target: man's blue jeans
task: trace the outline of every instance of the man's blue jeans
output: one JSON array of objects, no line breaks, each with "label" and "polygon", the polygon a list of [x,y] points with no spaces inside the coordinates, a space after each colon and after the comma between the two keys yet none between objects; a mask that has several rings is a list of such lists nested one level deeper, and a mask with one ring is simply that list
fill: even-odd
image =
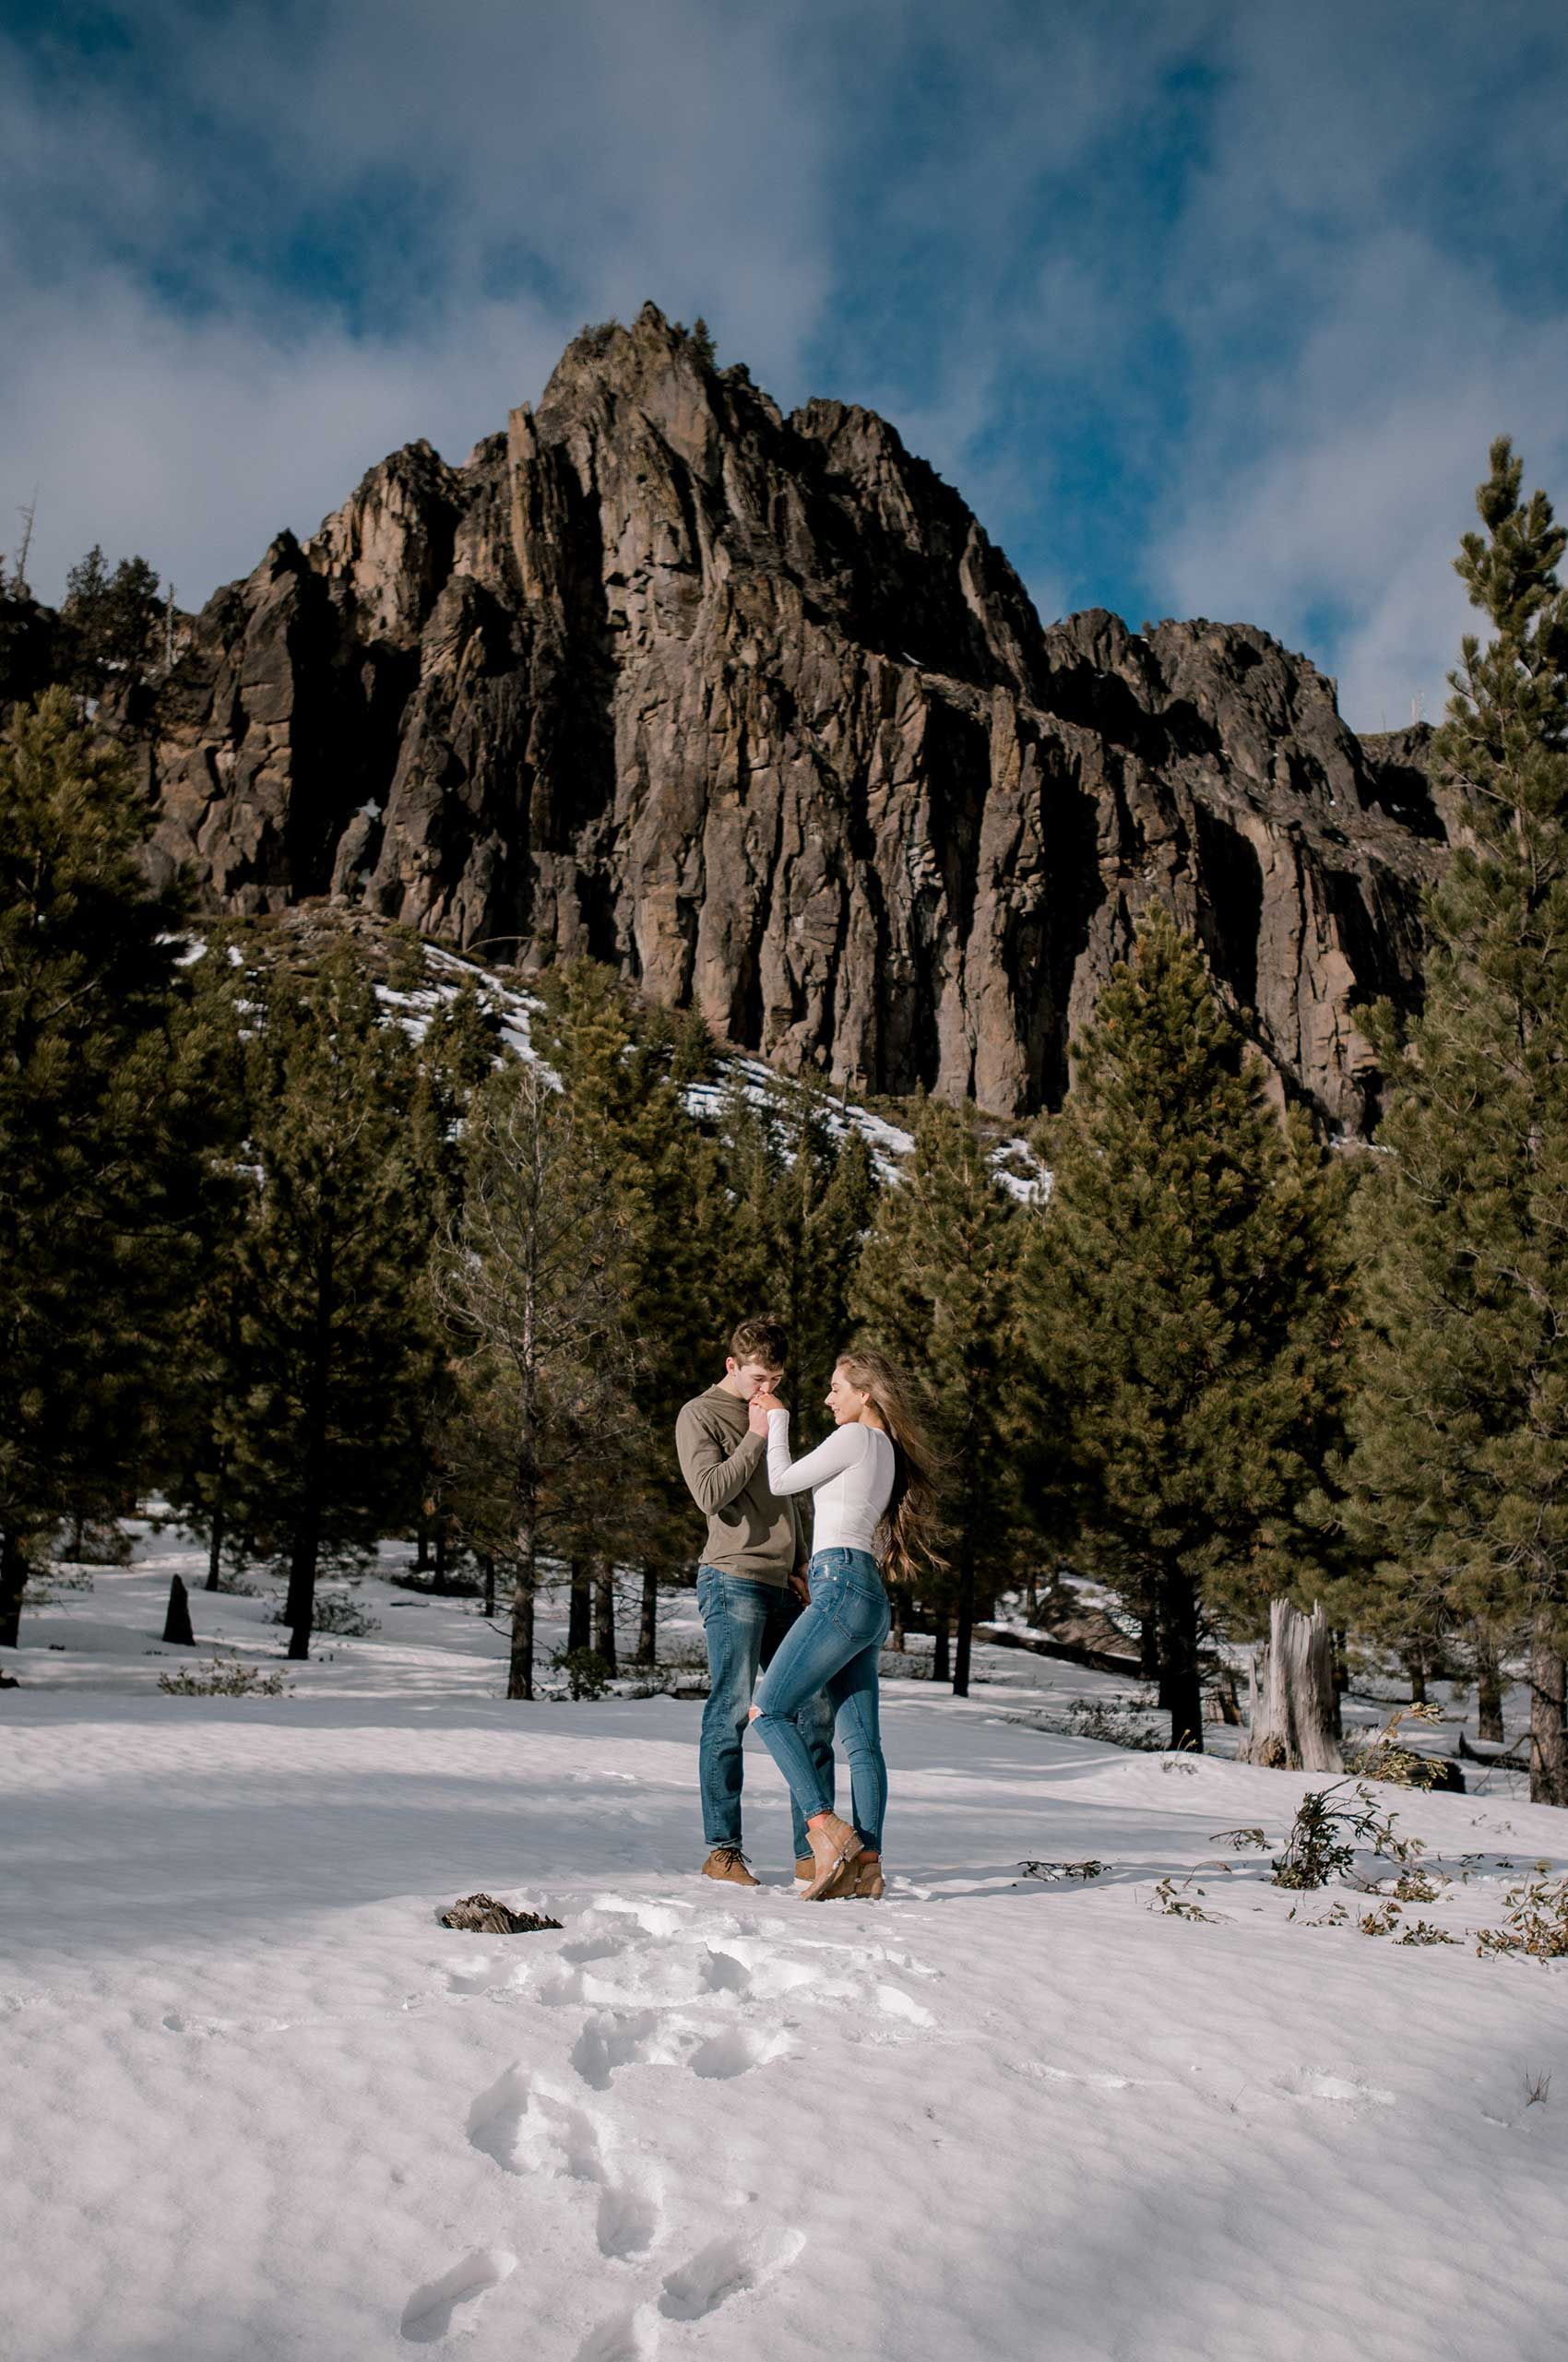
[{"label": "man's blue jeans", "polygon": [[878,1677],[880,1651],[891,1624],[889,1603],[873,1558],[863,1550],[836,1548],[815,1554],[810,1567],[811,1603],[780,1646],[758,1691],[756,1729],[790,1784],[797,1821],[833,1807],[833,1786],[821,1778],[814,1749],[808,1741],[807,1714],[815,1716],[825,1697],[835,1716],[851,1769],[853,1824],[864,1848],[880,1853],[886,1800],[886,1775],[880,1739]]},{"label": "man's blue jeans", "polygon": [[[711,1685],[703,1715],[699,1752],[699,1774],[706,1841],[709,1846],[742,1844],[742,1743],[759,1668],[767,1667],[802,1610],[794,1594],[785,1587],[731,1575],[705,1564],[698,1569],[697,1601],[706,1633]],[[825,1697],[802,1701],[801,1732],[817,1779],[831,1799],[834,1790],[833,1714]],[[794,1853],[798,1859],[810,1854],[803,1813],[793,1806]]]}]

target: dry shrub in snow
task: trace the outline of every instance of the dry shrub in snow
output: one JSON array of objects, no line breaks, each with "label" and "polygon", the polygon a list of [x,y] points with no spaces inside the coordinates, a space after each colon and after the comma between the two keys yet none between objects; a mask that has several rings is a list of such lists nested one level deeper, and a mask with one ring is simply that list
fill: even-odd
[{"label": "dry shrub in snow", "polygon": [[1539,1874],[1528,1883],[1511,1889],[1506,1896],[1507,1915],[1501,1928],[1479,1930],[1478,1953],[1483,1957],[1515,1953],[1544,1960],[1568,1957],[1568,1877],[1554,1880]]},{"label": "dry shrub in snow", "polygon": [[1394,1835],[1396,1815],[1381,1811],[1368,1790],[1358,1782],[1351,1798],[1336,1805],[1331,1801],[1348,1783],[1340,1782],[1323,1791],[1310,1792],[1302,1798],[1281,1856],[1273,1861],[1273,1884],[1289,1889],[1309,1890],[1320,1888],[1335,1876],[1349,1873],[1357,1850],[1367,1850],[1406,1865],[1424,1849],[1419,1840],[1400,1840]]},{"label": "dry shrub in snow", "polygon": [[1441,1709],[1431,1703],[1400,1706],[1383,1729],[1344,1748],[1348,1770],[1361,1776],[1411,1788],[1427,1789],[1449,1785],[1453,1777],[1448,1760],[1423,1754],[1399,1742],[1400,1725],[1407,1717],[1430,1723],[1442,1720]]},{"label": "dry shrub in snow", "polygon": [[292,1694],[292,1688],[280,1670],[266,1670],[232,1658],[216,1656],[210,1660],[159,1678],[159,1689],[166,1694],[182,1696],[271,1697]]},{"label": "dry shrub in snow", "polygon": [[[314,1606],[313,1632],[338,1637],[369,1637],[381,1630],[380,1621],[371,1615],[348,1593],[317,1594]],[[271,1621],[283,1626],[290,1621],[286,1603],[279,1606]]]}]

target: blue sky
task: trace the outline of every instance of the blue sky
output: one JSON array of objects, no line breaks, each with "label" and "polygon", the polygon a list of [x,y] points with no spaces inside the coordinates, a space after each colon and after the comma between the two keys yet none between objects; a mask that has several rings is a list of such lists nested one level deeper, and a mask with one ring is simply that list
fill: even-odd
[{"label": "blue sky", "polygon": [[46,597],[89,543],[147,554],[191,605],[253,564],[282,524],[307,533],[385,451],[422,433],[454,459],[540,389],[564,343],[584,321],[632,315],[647,297],[712,331],[786,406],[825,393],[878,408],[963,493],[1021,571],[1046,619],[1083,606],[1257,622],[1337,675],[1348,717],[1365,729],[1435,714],[1467,611],[1448,565],[1493,433],[1514,433],[1532,481],[1568,504],[1568,10],[1544,2],[1087,0],[136,0],[136,6],[0,4],[0,545],[15,547],[14,511],[39,487],[31,578]]}]

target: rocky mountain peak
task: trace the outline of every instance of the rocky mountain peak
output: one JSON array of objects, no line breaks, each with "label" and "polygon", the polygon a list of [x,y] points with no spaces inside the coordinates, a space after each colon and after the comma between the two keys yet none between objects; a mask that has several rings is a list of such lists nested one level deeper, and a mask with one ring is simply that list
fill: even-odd
[{"label": "rocky mountain peak", "polygon": [[616,962],[660,998],[698,1007],[728,1039],[858,1092],[966,1091],[1002,1115],[1053,1102],[1068,1084],[1068,1048],[1143,905],[1158,895],[1194,928],[1282,1081],[1338,1123],[1360,1125],[1376,1079],[1354,1012],[1369,992],[1418,989],[1417,894],[1442,845],[1415,748],[1362,745],[1338,718],[1331,681],[1251,626],[1168,621],[1139,634],[1100,611],[1042,628],[1023,584],[956,493],[874,412],[817,399],[789,415],[650,304],[629,325],[586,329],[564,352],[541,398],[454,468],[420,442],[382,461],[303,548],[282,538],[251,576],[211,600],[158,702],[150,756],[162,807],[157,858],[193,862],[214,906],[261,911],[321,896],[529,963],[579,950]]}]

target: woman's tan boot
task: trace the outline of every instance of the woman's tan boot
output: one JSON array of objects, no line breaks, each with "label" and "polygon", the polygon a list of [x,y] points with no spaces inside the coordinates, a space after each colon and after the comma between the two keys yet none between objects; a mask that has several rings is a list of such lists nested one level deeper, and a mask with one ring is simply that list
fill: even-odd
[{"label": "woman's tan boot", "polygon": [[861,1842],[852,1826],[831,1813],[807,1831],[816,1873],[801,1896],[802,1900],[825,1900],[848,1893],[853,1881],[853,1859],[861,1850]]},{"label": "woman's tan boot", "polygon": [[881,1857],[866,1853],[863,1849],[854,1863],[854,1884],[846,1892],[854,1899],[881,1900],[885,1893],[885,1881]]}]

